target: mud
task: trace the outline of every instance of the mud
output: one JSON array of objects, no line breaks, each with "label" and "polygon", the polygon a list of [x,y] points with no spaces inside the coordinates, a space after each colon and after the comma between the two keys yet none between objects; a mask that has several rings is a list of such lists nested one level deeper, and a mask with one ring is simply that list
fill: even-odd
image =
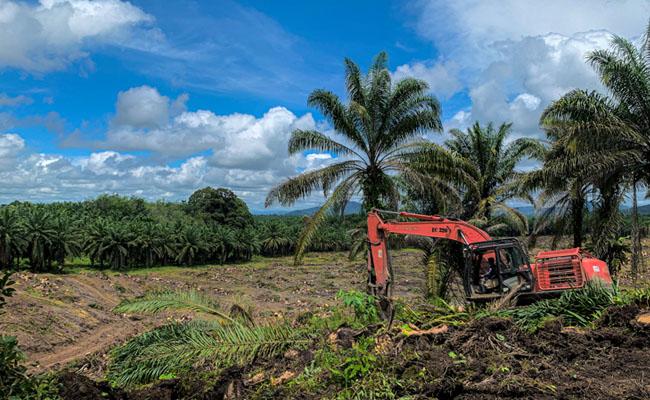
[{"label": "mud", "polygon": [[[640,399],[650,399],[650,329],[634,325],[634,314],[645,311],[632,306],[609,308],[595,330],[566,328],[560,320],[551,321],[534,334],[522,331],[509,320],[489,318],[475,320],[465,326],[450,328],[446,333],[406,336],[398,334],[397,330],[378,336],[390,343],[389,350],[378,355],[377,366],[386,374],[391,374],[400,384],[394,388],[395,398],[424,399]],[[263,360],[240,369],[234,368],[226,371],[218,378],[206,384],[190,379],[168,381],[130,393],[107,388],[105,383],[93,383],[82,377],[76,382],[65,374],[63,382],[67,386],[73,380],[73,393],[90,392],[104,391],[104,399],[246,399],[269,398],[316,399],[334,397],[341,388],[333,384],[313,393],[292,390],[287,383],[311,362],[312,350],[290,351],[275,360]],[[375,334],[372,330],[356,332],[343,327],[330,335],[336,342],[325,345],[347,345],[361,334]],[[83,399],[92,397],[68,397],[64,399]],[[287,380],[277,380],[284,375]]]},{"label": "mud", "polygon": [[[108,349],[135,335],[146,331],[164,322],[168,315],[154,317],[117,315],[111,311],[121,300],[139,295],[152,290],[180,290],[195,289],[211,295],[226,308],[235,303],[253,310],[254,319],[261,320],[282,317],[292,318],[310,311],[315,312],[335,302],[336,293],[341,289],[365,289],[366,269],[363,259],[349,262],[345,253],[308,254],[304,266],[294,267],[292,257],[270,258],[259,258],[244,264],[184,268],[174,267],[135,270],[118,273],[109,271],[77,270],[64,274],[36,274],[25,272],[16,274],[16,296],[9,298],[5,313],[0,318],[0,332],[17,337],[21,349],[26,353],[30,370],[36,372],[60,368],[73,362],[86,375],[96,378],[101,377]],[[396,288],[396,295],[405,299],[421,298],[424,291],[424,273],[418,262],[418,253],[413,251],[396,251],[393,255],[399,282]]]}]

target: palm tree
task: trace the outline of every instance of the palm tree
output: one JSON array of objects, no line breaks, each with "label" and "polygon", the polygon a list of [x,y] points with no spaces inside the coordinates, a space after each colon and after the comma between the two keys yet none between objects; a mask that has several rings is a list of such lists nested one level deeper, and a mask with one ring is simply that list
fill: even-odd
[{"label": "palm tree", "polygon": [[161,375],[172,374],[176,375],[195,367],[202,362],[206,362],[214,368],[223,369],[233,366],[247,365],[260,358],[271,358],[283,354],[288,348],[308,345],[312,340],[305,330],[290,326],[283,322],[263,324],[255,324],[250,315],[237,305],[233,305],[229,312],[222,311],[220,305],[212,299],[196,291],[151,293],[122,303],[114,310],[121,313],[142,313],[155,314],[166,311],[191,311],[197,314],[194,320],[182,322],[173,322],[136,337],[113,351],[108,374],[112,381],[124,386],[145,384],[157,380]]},{"label": "palm tree", "polygon": [[13,266],[15,261],[21,254],[26,244],[23,227],[18,214],[14,208],[9,206],[5,206],[0,211],[0,268],[9,268]]},{"label": "palm tree", "polygon": [[234,244],[236,241],[234,231],[228,227],[219,225],[214,225],[212,231],[209,237],[209,245],[214,258],[221,264],[224,264],[228,258],[232,256],[232,251]]},{"label": "palm tree", "polygon": [[183,230],[177,237],[177,250],[176,261],[181,264],[189,265],[193,265],[196,259],[206,247],[206,245],[201,234],[200,228],[196,226],[190,225]]},{"label": "palm tree", "polygon": [[563,131],[562,142],[573,157],[555,170],[557,174],[566,173],[578,169],[600,182],[601,194],[610,197],[602,200],[608,209],[621,191],[612,186],[623,186],[632,192],[633,205],[632,209],[633,239],[632,270],[636,272],[641,261],[641,251],[637,204],[637,190],[639,186],[647,186],[650,181],[650,27],[649,23],[641,48],[636,48],[629,40],[616,36],[612,40],[610,49],[591,52],[587,59],[599,74],[602,83],[608,91],[609,96],[592,91],[573,90],[549,106],[542,115],[541,122],[543,126]]},{"label": "palm tree", "polygon": [[27,213],[24,225],[28,256],[30,265],[35,271],[40,272],[45,271],[51,267],[52,257],[52,251],[51,247],[57,233],[53,225],[52,216],[44,209],[40,207],[32,207]]},{"label": "palm tree", "polygon": [[51,246],[53,259],[57,261],[58,265],[62,267],[64,265],[66,257],[79,255],[82,247],[80,235],[78,228],[67,215],[59,215],[54,219],[53,226],[54,231],[56,232],[53,238]]},{"label": "palm tree", "polygon": [[353,196],[360,194],[366,210],[376,207],[397,207],[398,191],[390,176],[394,173],[407,174],[412,180],[429,180],[409,167],[408,159],[426,151],[432,144],[421,140],[422,133],[442,130],[439,101],[427,93],[428,87],[424,81],[408,78],[393,84],[387,65],[387,55],[383,52],[377,55],[367,75],[363,75],[356,63],[345,58],[346,87],[348,98],[347,105],[334,93],[321,89],[313,91],[308,99],[308,104],[316,108],[326,117],[337,134],[329,135],[313,130],[294,130],[287,147],[291,155],[311,150],[333,153],[336,157],[333,164],[314,170],[305,172],[284,182],[271,190],[266,199],[266,207],[277,201],[286,207],[320,189],[328,197],[324,204],[314,215],[303,231],[296,246],[295,262],[299,263],[317,227],[324,219],[331,208],[341,208]]},{"label": "palm tree", "polygon": [[450,131],[452,138],[445,142],[446,149],[452,153],[453,157],[461,157],[468,178],[463,182],[466,186],[463,195],[461,218],[469,220],[473,223],[486,229],[494,231],[507,226],[514,227],[521,233],[525,233],[527,229],[527,220],[525,216],[505,203],[516,195],[515,187],[521,174],[516,169],[520,161],[527,158],[542,159],[545,153],[545,148],[539,140],[532,138],[519,138],[508,142],[509,137],[512,133],[512,123],[503,123],[496,130],[491,122],[484,127],[477,122],[465,132],[455,129]]},{"label": "palm tree", "polygon": [[133,233],[123,222],[114,222],[107,225],[106,236],[102,242],[102,246],[99,250],[100,254],[105,256],[113,269],[122,269],[127,266],[129,251],[133,238]]},{"label": "palm tree", "polygon": [[[590,177],[581,170],[572,170],[570,174],[564,172],[560,175],[555,171],[563,165],[571,162],[572,156],[560,139],[562,133],[548,127],[546,133],[551,142],[551,147],[546,154],[542,168],[524,174],[520,180],[519,194],[529,198],[536,210],[535,221],[529,238],[531,247],[539,234],[548,228],[552,228],[554,234],[552,248],[556,247],[561,237],[569,232],[573,236],[573,247],[581,247],[584,239],[585,225],[585,219],[588,195],[593,191],[590,181]],[[534,201],[532,193],[542,191]]]},{"label": "palm tree", "polygon": [[275,222],[271,222],[266,226],[263,234],[263,238],[261,242],[261,247],[265,253],[274,256],[286,254],[291,247],[292,242],[285,227]]},{"label": "palm tree", "polygon": [[142,223],[137,223],[136,226],[137,227],[135,236],[130,244],[131,247],[137,249],[141,259],[144,258],[144,264],[147,268],[153,266],[156,260],[162,258],[164,249],[163,246],[163,239],[160,234],[160,227],[151,222],[144,222]]},{"label": "palm tree", "polygon": [[98,260],[101,269],[105,260],[104,243],[107,237],[108,225],[104,219],[98,218],[99,219],[94,219],[92,223],[86,224],[87,227],[84,233],[84,239],[82,248],[84,253],[87,254],[90,259],[90,264],[94,266]]}]

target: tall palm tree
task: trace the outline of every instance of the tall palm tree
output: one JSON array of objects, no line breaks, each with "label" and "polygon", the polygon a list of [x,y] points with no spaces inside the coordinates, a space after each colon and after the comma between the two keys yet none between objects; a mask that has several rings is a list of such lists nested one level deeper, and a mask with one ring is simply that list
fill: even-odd
[{"label": "tall palm tree", "polygon": [[53,259],[62,267],[64,265],[66,257],[75,256],[79,255],[81,251],[82,245],[81,239],[78,227],[74,224],[72,219],[64,214],[56,216],[53,222],[53,228],[56,233],[53,238],[51,246]]},{"label": "tall palm tree", "polygon": [[52,244],[55,239],[57,233],[54,228],[52,216],[44,209],[40,207],[32,207],[27,213],[24,225],[28,256],[29,262],[34,271],[41,272],[45,271],[51,267],[52,259]]},{"label": "tall palm tree", "polygon": [[113,269],[121,269],[126,268],[129,260],[129,251],[133,238],[133,233],[122,221],[110,223],[107,226],[106,236],[102,242],[102,246],[100,249],[100,254],[105,255]]},{"label": "tall palm tree", "polygon": [[20,255],[26,244],[24,236],[24,230],[18,214],[14,208],[9,206],[5,206],[0,211],[0,268],[9,268],[13,266],[15,261]]},{"label": "tall palm tree", "polygon": [[290,155],[312,150],[334,154],[336,158],[333,164],[292,177],[271,190],[266,199],[266,207],[277,201],[286,207],[320,189],[328,197],[324,204],[314,215],[303,231],[296,246],[295,262],[299,263],[317,227],[333,207],[341,208],[352,196],[361,195],[366,210],[376,207],[397,207],[398,191],[390,175],[396,173],[407,174],[411,180],[429,180],[426,176],[418,173],[410,168],[409,159],[425,152],[432,144],[422,140],[421,135],[428,131],[438,131],[442,129],[439,103],[434,96],[427,94],[428,86],[424,81],[409,78],[393,83],[387,65],[387,55],[383,52],[377,55],[366,76],[352,60],[345,59],[346,88],[348,100],[346,105],[336,94],[327,90],[319,89],[312,92],[308,99],[308,104],[317,108],[327,119],[336,133],[327,134],[314,130],[295,130],[289,141],[288,148]]},{"label": "tall palm tree", "polygon": [[519,138],[508,142],[512,129],[512,123],[503,123],[496,130],[492,122],[483,127],[478,121],[464,132],[456,129],[450,131],[452,138],[445,142],[445,146],[453,155],[464,160],[463,166],[468,170],[465,175],[470,178],[464,181],[466,188],[464,192],[461,217],[490,230],[496,230],[508,226],[513,227],[521,233],[525,233],[527,226],[527,220],[525,216],[513,208],[507,205],[505,201],[517,196],[515,188],[521,175],[517,170],[518,163],[527,158],[542,159],[546,150],[544,146],[539,140],[532,138]]},{"label": "tall palm tree", "polygon": [[84,238],[82,247],[85,254],[87,254],[90,259],[90,263],[94,266],[97,261],[99,264],[100,268],[103,268],[103,264],[106,256],[104,250],[107,237],[108,228],[108,224],[103,218],[96,218],[91,223],[85,224],[86,228],[84,234]]},{"label": "tall palm tree", "polygon": [[547,127],[546,134],[551,143],[551,147],[545,155],[543,167],[524,174],[520,180],[519,190],[520,194],[526,194],[532,199],[531,193],[539,192],[538,199],[530,201],[536,206],[535,222],[529,238],[531,247],[540,233],[550,227],[554,233],[552,248],[556,247],[561,237],[569,232],[573,236],[573,247],[581,247],[583,243],[585,230],[585,220],[588,196],[593,190],[589,176],[579,169],[575,169],[570,172],[557,173],[557,169],[566,163],[571,163],[572,155],[560,139],[562,132]]},{"label": "tall palm tree", "polygon": [[198,226],[190,225],[183,230],[177,237],[177,250],[176,261],[181,264],[189,265],[193,265],[196,260],[206,248],[206,244],[201,234],[201,230]]},{"label": "tall palm tree", "polygon": [[650,181],[650,27],[649,23],[641,47],[637,48],[627,39],[616,36],[611,40],[611,49],[592,51],[587,58],[598,74],[609,95],[593,91],[573,90],[549,106],[542,115],[541,122],[543,126],[563,131],[561,141],[572,154],[571,160],[558,166],[555,172],[559,174],[580,170],[600,182],[600,187],[609,198],[602,201],[607,205],[622,191],[612,186],[625,186],[632,192],[633,253],[632,268],[635,273],[641,260],[641,253],[636,192],[639,186],[647,186]]}]

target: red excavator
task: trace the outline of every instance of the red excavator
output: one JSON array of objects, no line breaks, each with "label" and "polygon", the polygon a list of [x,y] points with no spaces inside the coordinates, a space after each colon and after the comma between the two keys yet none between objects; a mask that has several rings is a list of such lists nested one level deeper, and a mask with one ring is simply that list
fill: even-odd
[{"label": "red excavator", "polygon": [[[393,283],[393,273],[388,252],[387,239],[390,234],[423,236],[439,239],[451,240],[462,244],[462,257],[464,265],[460,266],[463,288],[466,300],[472,302],[492,301],[507,296],[517,303],[529,301],[542,297],[556,296],[565,291],[583,287],[587,282],[598,279],[611,286],[612,281],[606,263],[594,257],[581,248],[577,248],[539,252],[531,265],[526,249],[517,238],[503,238],[494,240],[484,231],[466,222],[457,219],[402,212],[394,212],[373,209],[368,215],[367,225],[369,245],[368,266],[369,278],[368,283],[370,292],[385,300],[391,299]],[[407,218],[412,221],[383,220],[381,214]]]}]

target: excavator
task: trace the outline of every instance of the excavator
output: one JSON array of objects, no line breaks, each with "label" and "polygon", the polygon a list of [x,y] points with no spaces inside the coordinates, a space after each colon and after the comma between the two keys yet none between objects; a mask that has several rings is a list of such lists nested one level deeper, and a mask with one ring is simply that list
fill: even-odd
[{"label": "excavator", "polygon": [[[368,291],[379,298],[382,311],[387,312],[392,308],[390,301],[394,283],[393,274],[387,241],[389,235],[407,235],[428,237],[440,240],[450,240],[461,244],[463,262],[459,267],[465,300],[469,302],[486,302],[498,300],[506,296],[516,304],[528,303],[540,298],[558,296],[564,291],[582,288],[589,281],[599,280],[606,285],[612,285],[612,280],[606,263],[594,257],[582,248],[576,248],[538,252],[531,264],[526,248],[516,237],[493,239],[485,231],[462,220],[434,215],[426,215],[407,212],[397,212],[374,209],[369,212],[367,220],[367,232],[369,245],[368,262]],[[383,219],[381,215],[392,215],[409,219],[405,221]]]}]

